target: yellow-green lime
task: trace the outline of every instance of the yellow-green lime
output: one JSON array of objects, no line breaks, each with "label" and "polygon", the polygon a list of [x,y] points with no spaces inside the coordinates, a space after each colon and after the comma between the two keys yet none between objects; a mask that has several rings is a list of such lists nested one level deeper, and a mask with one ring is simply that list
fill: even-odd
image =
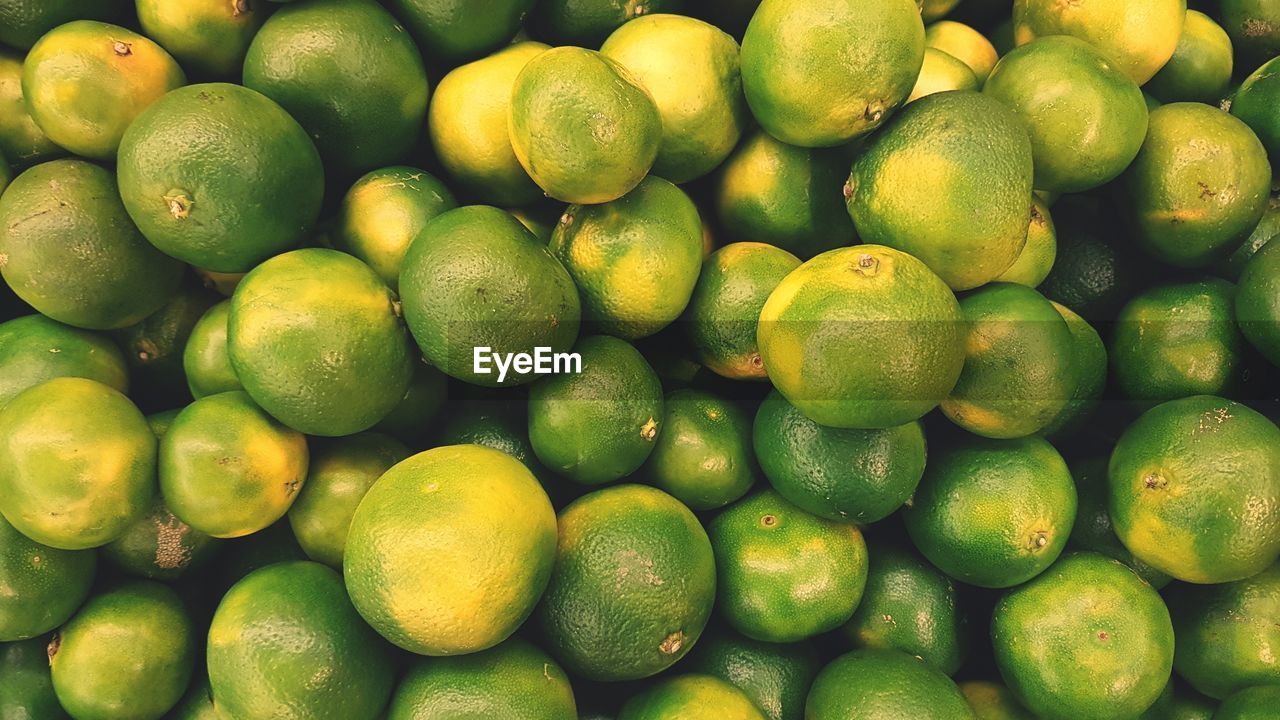
[{"label": "yellow-green lime", "polygon": [[770,720],[800,720],[803,716],[804,702],[814,678],[821,668],[821,661],[813,645],[807,641],[784,644],[763,642],[749,639],[720,626],[712,626],[700,641],[683,666],[690,671],[717,677],[730,683],[743,691]]},{"label": "yellow-green lime", "polygon": [[22,641],[7,642],[0,646],[0,716],[6,714],[16,717],[47,718],[51,720],[67,720],[68,717],[58,701],[52,685],[47,656],[48,638],[41,637]]},{"label": "yellow-green lime", "polygon": [[853,717],[862,720],[900,720],[904,718],[928,718],[932,720],[974,720],[974,716],[954,682],[940,671],[904,652],[881,649],[860,649],[837,657],[818,674],[806,702],[804,720],[846,720]]},{"label": "yellow-green lime", "polygon": [[1240,330],[1253,346],[1275,365],[1280,365],[1280,243],[1269,243],[1250,259],[1241,275],[1236,295],[1235,314]]},{"label": "yellow-green lime", "polygon": [[766,717],[747,694],[727,681],[710,675],[694,674],[684,674],[673,676],[634,696],[624,704],[618,715],[618,720],[667,720],[671,718],[686,720],[766,720]]},{"label": "yellow-green lime", "polygon": [[971,69],[962,61],[943,51],[926,46],[921,71],[913,88],[906,102],[909,103],[920,98],[937,93],[961,90],[975,91],[980,89],[981,85]]},{"label": "yellow-green lime", "polygon": [[64,325],[39,314],[31,314],[0,323],[0,408],[20,392],[57,377],[78,377],[94,380],[123,393],[127,392],[129,383],[128,368],[118,346],[105,336]]},{"label": "yellow-green lime", "polygon": [[75,20],[108,20],[119,19],[128,3],[123,0],[6,0],[0,4],[0,43],[22,49],[30,48],[39,38],[56,27]]},{"label": "yellow-green lime", "polygon": [[1078,503],[1076,519],[1068,542],[1069,549],[1095,552],[1119,560],[1131,568],[1143,579],[1157,589],[1169,584],[1170,577],[1139,559],[1122,544],[1115,532],[1109,508],[1109,491],[1107,461],[1106,455],[1086,458],[1071,463],[1070,468],[1077,492]]},{"label": "yellow-green lime", "polygon": [[53,143],[34,121],[27,107],[21,84],[24,57],[0,49],[0,151],[14,167],[14,171],[66,154],[65,150]]},{"label": "yellow-green lime", "polygon": [[1231,113],[1249,125],[1267,150],[1273,166],[1280,165],[1280,111],[1277,107],[1280,102],[1280,61],[1272,59],[1255,70],[1240,86],[1231,99],[1230,108]]},{"label": "yellow-green lime", "polygon": [[688,0],[544,0],[538,3],[529,25],[539,38],[543,37],[557,45],[577,45],[585,47],[598,47],[616,28],[644,15],[682,12],[687,4],[691,12],[697,4]]},{"label": "yellow-green lime", "polygon": [[191,0],[181,3],[173,3],[166,0],[138,0],[136,6],[139,23],[144,34],[162,46],[194,74],[210,77],[225,78],[239,74],[250,43],[269,13],[268,0]]},{"label": "yellow-green lime", "polygon": [[1280,702],[1280,685],[1273,684],[1257,686],[1240,691],[1224,700],[1213,715],[1215,720],[1268,720],[1269,716],[1274,714],[1275,709]]},{"label": "yellow-green lime", "polygon": [[229,313],[231,304],[230,300],[223,300],[204,313],[192,329],[183,352],[183,370],[192,396],[196,399],[223,392],[243,389],[231,363],[227,342]]},{"label": "yellow-green lime", "polygon": [[1144,87],[1144,91],[1165,102],[1192,101],[1215,104],[1225,95],[1231,80],[1233,65],[1232,43],[1226,32],[1210,16],[1189,8],[1177,48],[1172,57]]},{"label": "yellow-green lime", "polygon": [[[96,554],[90,550],[60,550],[32,541],[0,516],[0,644],[0,657],[4,656],[6,644],[39,636],[63,624],[76,610],[88,595],[95,576]],[[0,672],[0,710],[6,710],[4,687],[7,673]],[[0,660],[0,669],[4,669],[4,662]]]},{"label": "yellow-green lime", "polygon": [[969,25],[949,20],[942,20],[926,26],[925,40],[926,46],[940,50],[960,60],[971,69],[980,87],[983,84],[998,61],[1000,56],[990,41],[981,33]]},{"label": "yellow-green lime", "polygon": [[664,418],[653,450],[644,467],[648,480],[696,511],[712,510],[736,501],[750,490],[758,475],[752,450],[750,417],[735,403],[711,393],[685,388],[671,391],[664,398]]},{"label": "yellow-green lime", "polygon": [[1045,36],[1060,35],[1073,36],[1093,45],[1118,69],[1139,85],[1144,84],[1171,59],[1182,35],[1186,7],[1186,0],[1151,0],[1135,3],[1124,0],[1092,0],[1085,2],[1057,2],[1053,0],[1015,0],[1013,6],[1015,40],[1020,47]]},{"label": "yellow-green lime", "polygon": [[486,4],[480,11],[473,5],[452,0],[391,0],[386,4],[406,25],[424,53],[451,65],[474,58],[496,49],[508,42],[517,34],[526,15],[534,7],[534,0],[497,0]]},{"label": "yellow-green lime", "polygon": [[1056,229],[1048,205],[1039,197],[1032,193],[1030,219],[1026,241],[1016,260],[1005,271],[995,278],[994,282],[1016,283],[1034,288],[1040,285],[1050,273],[1056,259],[1057,249]]}]

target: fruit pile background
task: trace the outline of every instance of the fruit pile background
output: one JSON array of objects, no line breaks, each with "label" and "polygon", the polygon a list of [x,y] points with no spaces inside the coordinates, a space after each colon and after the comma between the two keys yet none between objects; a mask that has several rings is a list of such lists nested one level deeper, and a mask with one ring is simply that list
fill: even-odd
[{"label": "fruit pile background", "polygon": [[[493,720],[1280,720],[1280,239],[1280,0],[0,0],[0,617],[0,720],[414,720],[462,718]],[[542,349],[556,372],[543,372],[518,357]]]}]

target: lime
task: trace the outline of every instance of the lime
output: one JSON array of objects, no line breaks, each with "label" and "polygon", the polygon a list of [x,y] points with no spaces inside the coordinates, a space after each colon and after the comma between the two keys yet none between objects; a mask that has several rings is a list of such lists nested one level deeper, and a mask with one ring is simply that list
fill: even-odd
[{"label": "lime", "polygon": [[192,329],[183,352],[183,368],[192,396],[197,399],[218,393],[243,389],[231,363],[227,342],[229,313],[231,305],[230,300],[224,300],[206,311]]},{"label": "lime", "polygon": [[1280,99],[1280,61],[1273,59],[1260,67],[1244,81],[1234,95],[1230,105],[1231,113],[1245,122],[1259,138],[1275,165],[1280,163],[1280,111],[1276,108]]},{"label": "lime", "polygon": [[37,125],[28,110],[21,85],[24,58],[10,54],[8,50],[0,50],[0,151],[16,170],[66,154],[66,151],[54,144]]},{"label": "lime", "polygon": [[219,546],[211,536],[193,528],[175,516],[161,497],[156,495],[145,514],[126,529],[123,534],[102,548],[102,555],[116,566],[131,574],[153,580],[174,580],[185,575],[189,568],[198,566],[210,558]]},{"label": "lime", "polygon": [[1280,365],[1280,243],[1269,243],[1249,261],[1241,275],[1236,298],[1235,311],[1240,330],[1253,346],[1269,359],[1272,364]]},{"label": "lime", "polygon": [[386,4],[407,26],[424,52],[450,63],[468,60],[495,49],[508,42],[517,33],[525,16],[533,7],[535,0],[497,0],[486,4],[482,9],[454,0],[392,0]]},{"label": "lime", "polygon": [[127,3],[123,0],[4,0],[0,5],[0,42],[17,48],[29,48],[42,36],[57,26],[79,19],[106,20],[115,19],[122,14]]},{"label": "lime", "polygon": [[1181,37],[1173,56],[1144,87],[1144,91],[1166,102],[1192,101],[1215,104],[1226,94],[1231,78],[1233,66],[1232,44],[1225,31],[1211,17],[1195,10],[1187,10]]},{"label": "lime", "polygon": [[962,61],[943,51],[926,46],[921,72],[906,102],[909,103],[926,96],[943,92],[962,90],[975,91],[980,89],[980,84],[971,69]]},{"label": "lime", "polygon": [[765,716],[748,695],[727,681],[710,675],[687,674],[669,677],[629,700],[620,711],[617,720],[664,720],[677,717],[683,720],[767,720]]},{"label": "lime", "polygon": [[715,676],[732,684],[742,690],[770,720],[799,720],[803,717],[804,702],[813,680],[821,667],[818,654],[809,642],[778,644],[752,640],[726,630],[708,630],[686,662],[688,669],[694,672]]},{"label": "lime", "polygon": [[[88,595],[95,575],[96,554],[86,550],[60,550],[43,545],[27,538],[0,516],[0,644],[36,637],[61,625],[75,612]],[[6,672],[0,672],[0,711],[8,712],[4,702]],[[5,649],[12,646],[0,645],[0,669],[4,668]]]},{"label": "lime", "polygon": [[163,0],[137,0],[136,5],[139,22],[144,34],[157,42],[186,67],[203,76],[225,78],[239,73],[250,43],[269,13],[266,0],[192,0],[177,4]]},{"label": "lime", "polygon": [[1063,3],[1052,0],[1015,0],[1013,10],[1015,39],[1020,46],[1041,37],[1055,35],[1073,36],[1094,45],[1108,61],[1139,85],[1144,84],[1164,66],[1174,54],[1183,30],[1186,6],[1185,0],[1152,0],[1142,3],[1132,3],[1125,0],[1095,0],[1091,2]]},{"label": "lime", "polygon": [[1224,29],[1231,38],[1237,53],[1250,64],[1260,64],[1280,53],[1280,9],[1273,0],[1221,0],[1218,7]]},{"label": "lime", "polygon": [[1102,456],[1073,461],[1070,466],[1077,492],[1078,502],[1077,514],[1068,543],[1068,548],[1099,553],[1121,561],[1154,587],[1158,589],[1168,584],[1172,578],[1141,561],[1121,543],[1115,532],[1109,508],[1109,492],[1106,457]]},{"label": "lime", "polygon": [[654,448],[644,467],[649,481],[672,495],[692,509],[698,511],[715,509],[736,501],[748,492],[756,480],[755,460],[752,448],[750,418],[740,407],[718,396],[691,389],[679,389],[666,394],[664,401],[664,416]]},{"label": "lime", "polygon": [[194,327],[201,317],[220,299],[218,295],[195,283],[185,282],[174,296],[159,309],[140,322],[112,333],[122,350],[131,370],[131,386],[135,401],[141,404],[168,406],[175,404],[175,399],[185,399],[189,387],[183,365],[183,353]]},{"label": "lime", "polygon": [[806,702],[805,720],[846,720],[853,717],[862,720],[900,720],[904,718],[928,718],[932,720],[973,720],[974,716],[956,685],[944,674],[908,654],[894,650],[860,649],[837,657],[818,674]]},{"label": "lime", "polygon": [[956,21],[944,20],[930,24],[926,28],[925,39],[926,47],[933,48],[944,52],[960,60],[970,68],[980,86],[984,83],[999,59],[999,55],[990,41],[978,31],[972,27]]},{"label": "lime", "polygon": [[79,377],[96,381],[123,393],[129,388],[128,369],[119,348],[105,336],[71,327],[37,314],[33,314],[0,323],[0,408],[22,391],[57,377]]},{"label": "lime", "polygon": [[1033,716],[1020,704],[1006,686],[997,683],[977,681],[960,683],[959,688],[973,711],[977,720],[1036,720]]},{"label": "lime", "polygon": [[1223,701],[1213,716],[1217,720],[1267,720],[1268,716],[1273,715],[1280,700],[1280,685],[1267,685],[1244,689]]},{"label": "lime", "polygon": [[1055,263],[1057,251],[1056,229],[1048,207],[1042,199],[1033,194],[1031,200],[1031,212],[1026,242],[1014,263],[993,280],[996,282],[1005,282],[1021,284],[1033,288],[1038,287],[1049,275]]},{"label": "lime", "polygon": [[50,720],[66,720],[68,717],[58,701],[53,688],[48,663],[47,648],[48,642],[46,638],[37,638],[24,641],[0,644],[0,717],[25,718],[38,718]]},{"label": "lime", "polygon": [[558,45],[579,45],[587,47],[597,47],[617,28],[645,14],[673,13],[683,11],[686,5],[698,5],[687,0],[545,0],[539,2],[531,20],[531,26],[538,36],[544,36]]}]

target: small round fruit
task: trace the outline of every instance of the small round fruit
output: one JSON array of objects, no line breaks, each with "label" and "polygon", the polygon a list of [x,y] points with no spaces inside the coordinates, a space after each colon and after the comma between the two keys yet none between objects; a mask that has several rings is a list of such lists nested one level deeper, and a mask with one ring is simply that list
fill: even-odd
[{"label": "small round fruit", "polygon": [[1265,720],[1274,715],[1276,707],[1280,704],[1280,685],[1273,684],[1249,688],[1238,692],[1223,701],[1213,715],[1214,720]]},{"label": "small round fruit", "polygon": [[1016,283],[1033,288],[1038,287],[1047,277],[1055,264],[1057,249],[1056,228],[1047,205],[1037,196],[1032,194],[1030,220],[1026,242],[1014,263],[994,279],[994,282]]},{"label": "small round fruit", "polygon": [[761,312],[758,340],[764,364],[775,387],[810,419],[832,427],[879,429],[896,426],[919,418],[937,406],[954,387],[964,363],[964,324],[958,302],[946,284],[918,259],[894,249],[874,244],[824,252],[792,272],[773,291]]},{"label": "small round fruit", "polygon": [[1225,30],[1230,37],[1237,52],[1249,64],[1260,64],[1280,54],[1280,9],[1273,0],[1221,0],[1217,7]]},{"label": "small round fruit", "polygon": [[253,403],[247,394],[236,390],[196,400],[180,413],[160,442],[160,490],[173,514],[192,527],[213,537],[230,538],[253,534],[284,516],[306,479],[308,460],[307,439],[300,433],[282,425]]},{"label": "small round fruit", "polygon": [[1139,86],[1085,42],[1068,36],[1043,37],[1010,52],[995,66],[982,91],[1006,104],[1025,122],[1032,143],[1036,189],[1072,194],[1100,186],[1119,176],[1139,152],[1147,129],[1148,112]]},{"label": "small round fruit", "polygon": [[285,713],[300,717],[330,717],[354,720],[372,720],[379,717],[391,693],[395,673],[388,648],[353,609],[339,573],[320,564],[302,561],[273,564],[251,573],[226,592],[213,617],[208,640],[208,674],[219,715],[244,720],[267,720]]},{"label": "small round fruit", "polygon": [[1111,516],[1118,536],[1136,557],[1176,579],[1196,583],[1222,583],[1250,577],[1272,564],[1280,554],[1280,429],[1266,417],[1239,403],[1204,395],[1165,402],[1146,412],[1125,431],[1114,448],[1109,466]]},{"label": "small round fruit", "polygon": [[581,358],[581,372],[547,376],[532,386],[529,395],[529,439],[538,459],[550,469],[582,484],[595,485],[620,479],[639,469],[654,449],[663,421],[663,398],[660,380],[643,356],[627,342],[610,336],[599,335],[582,338],[572,350]]},{"label": "small round fruit", "polygon": [[1146,84],[1174,55],[1183,31],[1186,6],[1185,0],[1151,0],[1139,4],[1124,0],[1097,0],[1075,4],[1055,2],[1051,0],[1015,0],[1013,9],[1014,33],[1018,45],[1025,45],[1039,38],[1055,35],[1073,36],[1091,44],[1117,68],[1139,85]]},{"label": "small round fruit", "polygon": [[624,704],[618,715],[618,720],[667,720],[678,717],[684,720],[766,720],[766,716],[743,691],[723,679],[708,675],[685,674],[671,677],[634,696]]},{"label": "small round fruit", "polygon": [[318,153],[303,128],[279,105],[257,92],[237,85],[214,83],[187,86],[171,92],[144,110],[126,131],[119,148],[117,170],[123,204],[144,236],[164,253],[204,269],[222,272],[245,272],[266,258],[297,246],[319,214],[324,188],[324,173]]},{"label": "small round fruit", "polygon": [[228,322],[231,300],[224,300],[208,310],[193,327],[183,352],[183,369],[192,396],[196,399],[219,393],[243,389],[231,362],[227,344]]},{"label": "small round fruit", "polygon": [[562,202],[588,204],[608,202],[626,194],[644,178],[655,161],[662,139],[662,119],[648,90],[617,62],[593,50],[574,47],[559,47],[540,54],[527,63],[516,78],[511,99],[509,121],[510,138],[519,162],[546,194]]},{"label": "small round fruit", "polygon": [[1183,31],[1174,54],[1170,59],[1144,87],[1144,91],[1165,102],[1191,101],[1215,104],[1226,94],[1231,80],[1233,65],[1232,44],[1225,31],[1209,16],[1195,10],[1187,10]]},{"label": "small round fruit", "polygon": [[701,639],[682,667],[692,672],[719,677],[740,689],[764,712],[768,720],[799,720],[803,715],[805,698],[815,677],[821,668],[821,660],[810,642],[779,644],[752,640],[722,629],[711,631]]},{"label": "small round fruit", "polygon": [[364,496],[350,524],[344,558],[345,583],[356,608],[369,624],[392,643],[418,654],[437,656],[471,653],[493,647],[511,635],[528,617],[551,576],[555,554],[556,520],[550,501],[530,471],[517,460],[500,451],[475,445],[439,447],[413,456],[392,467]]},{"label": "small round fruit", "polygon": [[980,87],[984,83],[999,59],[999,54],[988,39],[971,26],[948,20],[942,20],[927,26],[925,36],[926,47],[940,50],[962,61],[974,74]]},{"label": "small round fruit", "polygon": [[0,254],[5,260],[0,266],[5,281],[18,296],[42,314],[63,323],[89,329],[116,329],[137,323],[161,307],[177,291],[183,267],[148,244],[120,204],[115,178],[105,169],[81,160],[58,160],[33,167],[15,178],[0,199]]},{"label": "small round fruit", "polygon": [[840,656],[827,665],[817,677],[807,699],[804,716],[806,720],[846,720],[850,718],[865,718],[869,720],[886,720],[902,718],[928,718],[932,720],[970,720],[974,717],[956,685],[946,675],[908,654],[894,650],[860,649]]},{"label": "small round fruit", "polygon": [[1232,98],[1230,109],[1231,113],[1245,122],[1255,133],[1266,149],[1273,165],[1280,164],[1280,93],[1280,60],[1273,59],[1260,67],[1243,82]]},{"label": "small round fruit", "polygon": [[37,542],[60,549],[77,550],[101,546],[115,539],[145,511],[156,486],[156,440],[141,412],[120,392],[89,379],[65,377],[53,379],[27,390],[10,400],[0,415],[0,511],[15,528]]},{"label": "small round fruit", "polygon": [[416,661],[401,681],[393,696],[386,716],[387,720],[453,720],[460,717],[489,718],[527,718],[539,720],[577,720],[578,716],[574,695],[568,676],[549,656],[526,640],[514,637],[488,650],[456,657],[423,658]]},{"label": "small round fruit", "polygon": [[651,172],[674,183],[683,183],[702,177],[720,165],[737,144],[750,120],[739,69],[739,47],[733,37],[716,27],[695,18],[669,14],[646,14],[622,25],[602,45],[600,51],[627,69],[651,94],[660,116],[663,130],[662,141]]},{"label": "small round fruit", "polygon": [[657,674],[683,657],[700,637],[711,613],[716,590],[716,571],[712,548],[706,534],[696,517],[674,498],[652,487],[626,484],[591,492],[562,509],[558,518],[559,534],[554,574],[535,614],[550,651],[574,674],[590,680],[634,680]]},{"label": "small round fruit", "polygon": [[57,377],[79,377],[99,382],[120,392],[127,392],[129,383],[128,370],[119,348],[107,338],[98,334],[64,325],[39,314],[33,314],[0,323],[0,408],[22,391]]},{"label": "small round fruit", "polygon": [[15,170],[67,154],[65,150],[54,144],[39,127],[31,116],[26,104],[21,85],[23,58],[0,49],[0,151],[13,166]]},{"label": "small round fruit", "polygon": [[139,404],[171,406],[185,399],[185,391],[189,388],[182,362],[185,346],[196,323],[220,299],[218,295],[195,283],[184,282],[175,295],[162,307],[137,324],[116,331],[113,335],[132,371],[131,387],[135,401]]},{"label": "small round fruit", "polygon": [[667,14],[681,12],[686,4],[695,5],[687,0],[647,0],[643,2],[608,0],[544,0],[538,3],[531,21],[531,27],[538,37],[545,37],[556,45],[577,45],[587,47],[597,47],[617,28],[647,14]]},{"label": "small round fruit", "polygon": [[159,43],[181,63],[200,75],[223,78],[239,74],[250,43],[269,13],[266,0],[189,0],[180,4],[165,0],[137,0],[136,5],[139,23],[144,34]]},{"label": "small round fruit", "polygon": [[510,369],[503,378],[493,366],[485,373],[475,366],[475,348],[488,347],[496,358],[533,352],[539,347],[549,348],[552,353],[566,352],[577,338],[581,313],[579,298],[571,276],[539,240],[510,214],[489,206],[471,206],[448,211],[427,224],[411,246],[401,266],[400,293],[405,319],[426,360],[446,374],[470,383],[493,386],[526,383],[536,378],[532,372]]},{"label": "small round fruit", "polygon": [[1047,442],[1035,436],[1014,440],[968,439],[934,453],[910,505],[903,511],[903,518],[914,545],[937,567],[962,582],[988,588],[1012,587],[1035,577],[1051,565],[1063,551],[1076,516],[1077,495],[1069,469],[1059,453]]},{"label": "small round fruit", "polygon": [[411,346],[395,295],[367,265],[344,253],[318,247],[285,253],[257,266],[238,286],[232,298],[228,322],[228,350],[236,376],[254,401],[282,422],[304,433],[323,436],[344,436],[369,429],[390,412],[404,396],[415,369]]},{"label": "small round fruit", "polygon": [[971,681],[958,684],[959,688],[976,716],[977,720],[1037,720],[1018,701],[1007,687],[1001,684],[992,682]]},{"label": "small round fruit", "polygon": [[888,516],[904,504],[915,490],[924,472],[926,451],[924,431],[918,420],[879,430],[842,429],[823,426],[809,419],[777,391],[772,391],[757,410],[753,428],[753,444],[759,464],[775,490],[793,504],[820,517],[862,524],[874,523]]},{"label": "small round fruit", "polygon": [[668,393],[664,399],[664,419],[653,450],[644,466],[650,482],[672,495],[695,511],[712,510],[736,501],[749,491],[757,478],[751,439],[751,420],[736,404],[711,394],[691,389],[680,389]]},{"label": "small round fruit", "polygon": [[971,69],[960,60],[942,51],[926,46],[924,54],[924,60],[920,74],[906,102],[910,103],[927,96],[950,91],[978,91],[981,86]]},{"label": "small round fruit", "polygon": [[[69,618],[87,597],[95,575],[96,554],[86,550],[60,550],[40,544],[27,538],[0,516],[0,644],[36,637],[61,625]],[[4,709],[3,681],[0,679],[0,710]]]},{"label": "small round fruit", "polygon": [[843,144],[873,131],[908,97],[924,60],[924,28],[918,5],[910,0],[845,0],[815,5],[802,0],[763,0],[746,30],[740,55],[744,89],[753,114],[767,132],[782,142],[803,147],[825,147]]},{"label": "small round fruit", "polygon": [[702,224],[695,204],[680,188],[658,177],[648,177],[625,196],[599,205],[572,205],[567,209],[554,230],[548,250],[565,266],[581,293],[583,317],[601,331],[627,339],[636,339],[654,334],[674,321],[686,308],[702,267]]},{"label": "small round fruit", "polygon": [[132,574],[146,579],[167,581],[182,578],[188,569],[208,559],[217,549],[217,541],[210,536],[193,528],[175,516],[169,509],[163,498],[157,495],[144,515],[127,528],[119,537],[102,547],[102,555],[116,566]]},{"label": "small round fruit", "polygon": [[1244,122],[1214,107],[1198,103],[1172,103],[1153,110],[1145,142],[1123,179],[1129,202],[1127,209],[1135,225],[1137,242],[1159,260],[1180,267],[1202,267],[1225,257],[1245,240],[1261,220],[1268,203],[1272,173],[1263,144]]},{"label": "small round fruit", "polygon": [[1093,553],[1072,553],[1063,558],[1035,580],[1007,593],[994,610],[991,633],[997,667],[1010,687],[1029,709],[1047,720],[1069,720],[1073,718],[1134,718],[1156,701],[1171,675],[1175,639],[1168,611],[1157,592],[1121,562]]},{"label": "small round fruit", "polygon": [[1172,578],[1140,560],[1121,543],[1115,532],[1109,508],[1109,490],[1107,472],[1107,458],[1102,456],[1073,461],[1070,466],[1077,491],[1077,514],[1068,543],[1070,549],[1094,552],[1116,559],[1133,569],[1139,576],[1158,590],[1169,583]]},{"label": "small round fruit", "polygon": [[1241,274],[1235,301],[1235,314],[1240,330],[1250,343],[1275,365],[1280,367],[1280,242],[1267,244],[1252,257]]},{"label": "small round fruit", "polygon": [[1120,307],[1137,291],[1136,287],[1141,266],[1130,250],[1132,242],[1128,235],[1120,236],[1112,222],[1101,219],[1114,216],[1094,199],[1077,195],[1060,199],[1055,208],[1055,228],[1057,235],[1057,252],[1053,268],[1037,289],[1047,298],[1059,303],[1093,323],[1113,320]]},{"label": "small round fruit", "polygon": [[787,502],[774,490],[764,490],[747,498],[720,513],[709,524],[708,531],[716,559],[719,611],[733,628],[751,638],[771,642],[796,642],[834,629],[848,621],[859,604],[867,578],[867,547],[860,532],[853,524],[813,516]]},{"label": "small round fruit", "polygon": [[1246,264],[1274,238],[1280,235],[1280,195],[1273,194],[1262,219],[1247,239],[1227,258],[1211,266],[1210,272],[1234,282],[1238,281]]},{"label": "small round fruit", "polygon": [[75,20],[105,20],[118,19],[127,3],[123,0],[6,0],[0,4],[0,42],[16,48],[30,48],[41,37],[56,27]]},{"label": "small round fruit", "polygon": [[517,34],[526,15],[533,7],[535,0],[495,0],[480,8],[453,0],[391,0],[386,4],[404,22],[424,53],[452,65],[472,59],[506,44]]},{"label": "small round fruit", "polygon": [[175,705],[186,690],[195,663],[197,631],[179,596],[166,586],[152,582],[134,582],[93,598],[62,628],[50,644],[48,653],[53,685],[60,703],[74,718],[135,718],[139,720],[157,720]]},{"label": "small round fruit", "polygon": [[59,703],[53,688],[47,654],[48,638],[34,638],[25,641],[7,642],[0,646],[0,717],[23,718],[37,718],[51,720],[67,720],[68,716]]}]

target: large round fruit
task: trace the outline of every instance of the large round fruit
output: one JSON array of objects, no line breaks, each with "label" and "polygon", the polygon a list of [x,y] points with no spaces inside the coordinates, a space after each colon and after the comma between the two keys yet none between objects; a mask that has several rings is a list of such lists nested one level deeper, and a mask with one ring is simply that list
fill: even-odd
[{"label": "large round fruit", "polygon": [[1273,59],[1260,67],[1244,81],[1234,95],[1230,107],[1231,113],[1249,125],[1267,150],[1273,165],[1280,165],[1280,59]]},{"label": "large round fruit", "polygon": [[905,718],[928,718],[932,720],[972,720],[973,716],[957,686],[944,674],[907,654],[896,650],[860,649],[837,657],[817,676],[806,702],[805,720],[846,720],[853,717],[862,720],[899,720]]},{"label": "large round fruit", "polygon": [[960,60],[970,68],[979,84],[984,83],[999,59],[999,55],[989,39],[972,27],[956,21],[944,20],[930,24],[926,28],[925,40],[927,48],[935,48]]},{"label": "large round fruit", "polygon": [[1241,274],[1235,302],[1235,314],[1240,330],[1253,346],[1275,365],[1280,366],[1280,242],[1268,243],[1251,258]]},{"label": "large round fruit", "polygon": [[1014,263],[994,279],[994,282],[1011,282],[1034,288],[1039,286],[1051,271],[1055,263],[1057,250],[1056,228],[1048,207],[1041,198],[1033,193],[1031,200],[1030,219],[1026,242]]},{"label": "large round fruit", "polygon": [[666,669],[684,656],[699,638],[709,618],[716,592],[715,561],[710,543],[699,521],[687,508],[660,490],[628,483],[587,494],[561,511],[554,573],[535,615],[550,649],[573,674],[592,680],[624,680],[648,677]]},{"label": "large round fruit", "polygon": [[1221,0],[1218,6],[1223,26],[1240,56],[1249,64],[1260,64],[1280,54],[1280,5],[1273,0]]},{"label": "large round fruit", "polygon": [[507,43],[517,33],[526,15],[535,4],[535,0],[496,0],[487,3],[481,8],[455,0],[390,0],[386,4],[405,24],[425,53],[452,65],[474,58]]},{"label": "large round fruit", "polygon": [[[96,554],[86,550],[57,550],[27,538],[0,516],[0,644],[38,636],[59,626],[67,620],[87,597],[94,578],[96,563]],[[0,699],[5,693],[0,689]],[[0,711],[5,708],[0,701]]]},{"label": "large round fruit", "polygon": [[701,511],[719,508],[737,500],[747,493],[755,482],[757,474],[751,439],[751,419],[739,406],[728,400],[712,394],[691,389],[679,389],[667,393],[664,399],[664,418],[653,450],[644,467],[648,480],[694,510]]},{"label": "large round fruit", "polygon": [[65,150],[54,144],[39,127],[31,116],[26,104],[21,85],[23,58],[0,49],[0,151],[16,170],[66,154]]},{"label": "large round fruit", "polygon": [[666,720],[674,717],[683,720],[767,720],[761,711],[743,691],[725,680],[713,676],[697,674],[686,674],[673,676],[632,697],[620,710],[617,720]]},{"label": "large round fruit", "polygon": [[67,720],[67,715],[58,701],[52,685],[48,663],[48,638],[34,638],[26,641],[7,642],[0,646],[0,717]]},{"label": "large round fruit", "polygon": [[187,86],[173,91],[148,107],[129,127],[121,141],[117,168],[123,204],[145,237],[165,253],[203,269],[222,272],[245,272],[266,258],[298,245],[318,216],[324,188],[324,171],[314,145],[301,126],[281,107],[258,92],[236,85],[218,83]]},{"label": "large round fruit", "polygon": [[0,408],[22,391],[57,377],[79,377],[97,381],[123,393],[128,389],[128,369],[119,348],[104,336],[64,325],[39,314],[33,314],[0,323]]},{"label": "large round fruit", "polygon": [[805,698],[815,677],[821,668],[821,660],[810,642],[779,644],[751,640],[724,629],[710,629],[682,667],[691,671],[721,678],[742,690],[765,714],[769,720],[800,720],[803,716]]},{"label": "large round fruit", "polygon": [[1214,720],[1267,720],[1274,715],[1276,707],[1280,704],[1280,685],[1264,685],[1242,690],[1223,701],[1213,716]]},{"label": "large round fruit", "polygon": [[351,522],[344,557],[345,583],[357,610],[381,635],[401,647],[423,655],[440,656],[482,651],[504,641],[528,617],[551,576],[556,540],[556,518],[544,491],[526,467],[506,453],[475,445],[439,447],[413,456],[389,469],[363,498]]},{"label": "large round fruit", "polygon": [[772,293],[761,312],[758,339],[764,364],[775,387],[806,416],[823,425],[850,428],[888,428],[917,419],[936,407],[957,383],[964,361],[964,323],[957,300],[944,282],[916,258],[885,246],[866,245],[824,252],[789,274]]},{"label": "large round fruit", "polygon": [[1151,79],[1173,56],[1183,31],[1186,6],[1185,0],[1151,0],[1135,3],[1124,0],[1092,0],[1088,2],[1063,3],[1052,0],[1014,0],[1013,12],[1015,41],[1021,46],[1041,37],[1055,35],[1069,35],[1091,43],[1118,69],[1140,86]]},{"label": "large round fruit", "polygon": [[1233,62],[1232,44],[1225,31],[1209,16],[1195,10],[1188,10],[1180,39],[1172,57],[1144,87],[1144,91],[1165,102],[1191,101],[1215,104],[1226,94],[1232,76]]},{"label": "large round fruit", "polygon": [[180,4],[165,0],[137,0],[136,5],[139,23],[145,35],[156,41],[186,67],[203,76],[225,78],[239,73],[250,43],[266,18],[270,7],[265,0],[189,0]]}]

